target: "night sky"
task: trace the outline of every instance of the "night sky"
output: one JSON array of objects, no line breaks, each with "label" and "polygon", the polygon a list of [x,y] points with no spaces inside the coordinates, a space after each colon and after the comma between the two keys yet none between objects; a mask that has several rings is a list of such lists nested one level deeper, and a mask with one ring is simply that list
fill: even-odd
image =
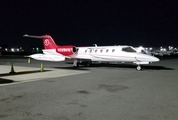
[{"label": "night sky", "polygon": [[157,47],[160,46],[167,46],[169,45],[178,46],[178,0],[0,0],[0,32],[1,36],[0,41],[0,45],[4,44],[8,44],[10,46],[20,46],[24,47],[31,46],[42,46],[42,42],[40,39],[24,38],[23,35],[25,34],[38,35],[42,35],[47,34],[51,35],[57,44],[64,45],[68,45],[70,44],[78,46],[90,46],[95,43],[99,45],[111,45],[118,44],[116,45],[149,46]]}]

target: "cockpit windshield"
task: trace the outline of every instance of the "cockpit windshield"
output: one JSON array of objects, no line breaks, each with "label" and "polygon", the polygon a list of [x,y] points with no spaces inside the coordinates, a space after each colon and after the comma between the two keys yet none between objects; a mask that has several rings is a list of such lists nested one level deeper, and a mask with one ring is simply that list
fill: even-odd
[{"label": "cockpit windshield", "polygon": [[141,50],[141,53],[146,54],[146,51],[145,50]]},{"label": "cockpit windshield", "polygon": [[135,49],[134,49],[131,47],[126,47],[121,49],[123,50],[121,51],[130,52],[136,52]]}]

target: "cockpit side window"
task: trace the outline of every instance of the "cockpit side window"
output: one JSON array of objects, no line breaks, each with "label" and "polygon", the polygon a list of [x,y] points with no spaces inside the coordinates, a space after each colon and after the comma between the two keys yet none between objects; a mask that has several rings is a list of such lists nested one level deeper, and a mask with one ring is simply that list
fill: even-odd
[{"label": "cockpit side window", "polygon": [[146,54],[145,50],[141,50],[141,53]]},{"label": "cockpit side window", "polygon": [[122,48],[122,51],[129,52],[136,52],[133,48],[129,47],[124,47],[126,48]]}]

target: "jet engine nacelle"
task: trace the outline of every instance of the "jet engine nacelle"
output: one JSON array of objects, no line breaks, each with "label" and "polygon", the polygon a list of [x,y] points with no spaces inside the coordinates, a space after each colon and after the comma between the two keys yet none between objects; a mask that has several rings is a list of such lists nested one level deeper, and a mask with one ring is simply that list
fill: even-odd
[{"label": "jet engine nacelle", "polygon": [[53,55],[39,54],[34,54],[29,56],[27,56],[36,60],[50,61],[64,61],[65,59],[65,57],[61,56]]},{"label": "jet engine nacelle", "polygon": [[60,46],[56,48],[56,52],[57,52],[65,56],[69,56],[73,54],[77,53],[77,48],[74,46],[70,45],[68,46]]}]

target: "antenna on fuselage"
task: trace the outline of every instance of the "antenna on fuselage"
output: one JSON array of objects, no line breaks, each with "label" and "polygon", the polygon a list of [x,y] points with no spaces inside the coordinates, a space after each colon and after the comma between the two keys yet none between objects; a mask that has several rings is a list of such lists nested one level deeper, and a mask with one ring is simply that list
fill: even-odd
[{"label": "antenna on fuselage", "polygon": [[97,44],[92,44],[96,47],[97,47]]}]

